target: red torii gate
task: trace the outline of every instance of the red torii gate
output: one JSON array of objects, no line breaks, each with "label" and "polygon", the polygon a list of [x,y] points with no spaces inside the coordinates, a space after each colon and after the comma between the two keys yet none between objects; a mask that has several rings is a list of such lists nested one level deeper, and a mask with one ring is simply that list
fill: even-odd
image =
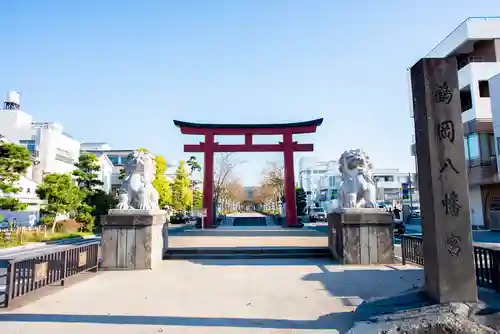
[{"label": "red torii gate", "polygon": [[[309,121],[293,123],[271,124],[211,124],[193,123],[174,120],[175,126],[179,127],[182,134],[193,135],[201,135],[205,137],[204,141],[194,145],[188,144],[184,145],[184,152],[199,153],[204,153],[204,163],[203,168],[204,172],[203,185],[203,205],[207,212],[205,224],[207,228],[214,226],[213,188],[214,166],[214,153],[219,152],[284,152],[284,184],[286,207],[286,225],[291,228],[300,226],[297,221],[293,152],[306,152],[315,150],[313,144],[300,144],[292,140],[294,134],[314,133],[324,120],[322,118]],[[245,144],[220,144],[214,141],[216,135],[245,135]],[[282,135],[283,141],[278,144],[253,144],[253,135]]]}]

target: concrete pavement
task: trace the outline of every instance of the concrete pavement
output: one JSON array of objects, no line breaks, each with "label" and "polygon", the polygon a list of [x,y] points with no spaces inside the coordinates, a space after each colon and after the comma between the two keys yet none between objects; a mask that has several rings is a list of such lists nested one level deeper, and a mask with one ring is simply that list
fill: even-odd
[{"label": "concrete pavement", "polygon": [[187,229],[181,233],[169,235],[169,248],[202,247],[308,247],[328,247],[328,241],[324,233],[311,229],[306,228],[296,229],[287,229],[275,224],[269,219],[266,226],[253,226],[237,227],[232,225],[234,218],[243,217],[266,217],[258,213],[239,213],[230,215],[225,218],[217,229]]},{"label": "concrete pavement", "polygon": [[344,267],[327,260],[220,260],[164,261],[158,269],[150,271],[105,272],[87,280],[60,290],[33,303],[9,312],[0,313],[0,333],[5,334],[21,333],[26,334],[49,333],[53,334],[114,333],[129,334],[162,333],[344,333],[354,324],[356,307],[363,301],[394,295],[421,285],[423,278],[421,268],[394,266],[358,266]]}]

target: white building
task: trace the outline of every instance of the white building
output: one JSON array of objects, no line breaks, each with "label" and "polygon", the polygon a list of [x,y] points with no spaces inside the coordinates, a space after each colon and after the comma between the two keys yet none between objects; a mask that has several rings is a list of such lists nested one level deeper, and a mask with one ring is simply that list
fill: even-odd
[{"label": "white building", "polygon": [[[37,183],[30,178],[31,172],[30,168],[25,175],[21,176],[20,180],[16,184],[20,189],[21,191],[15,194],[4,194],[0,189],[0,197],[14,198],[18,199],[21,203],[27,204],[27,208],[22,211],[15,212],[4,210],[0,210],[0,214],[3,218],[10,221],[15,218],[19,222],[23,223],[29,221],[29,216],[33,214],[37,217],[37,221],[40,217],[40,207],[48,202],[44,200],[40,200],[36,193]],[[0,138],[0,144],[10,142],[4,138]],[[33,161],[37,163],[39,161]]]},{"label": "white building", "polygon": [[415,185],[416,173],[405,173],[398,170],[400,169],[375,169],[371,172],[377,189],[377,201],[390,202],[396,201],[398,202],[402,200],[402,186],[405,182],[412,190],[412,194],[413,200],[418,201],[418,195]]},{"label": "white building", "polygon": [[[489,80],[494,76],[500,73],[500,17],[490,18],[468,18],[424,57],[429,58],[456,57],[457,61],[457,67],[459,83],[465,144],[465,153],[469,170],[469,182],[471,217],[472,225],[489,227],[489,212],[492,202],[492,198],[500,197],[500,187],[498,175],[497,162],[494,134],[494,122],[490,98],[491,89]],[[412,154],[416,151],[412,146]],[[411,102],[409,108],[413,108]]]},{"label": "white building", "polygon": [[44,175],[50,173],[66,173],[74,170],[74,163],[78,161],[80,149],[80,143],[67,134],[63,132],[63,128],[60,124],[53,122],[34,122],[31,115],[21,110],[20,98],[20,94],[16,92],[8,92],[2,109],[0,109],[0,134],[4,136],[9,140],[26,146],[33,156],[38,158],[40,163],[33,168],[33,180],[38,183],[42,181]]},{"label": "white building", "polygon": [[20,144],[26,145],[30,152],[38,152],[40,164],[34,167],[33,177],[35,181],[39,182],[45,174],[56,173],[65,173],[72,172],[75,168],[74,164],[77,162],[80,154],[80,142],[73,138],[63,131],[63,127],[59,124],[54,122],[32,122],[32,136],[30,139],[20,140]]},{"label": "white building", "polygon": [[[402,202],[402,187],[403,183],[408,183],[410,178],[411,186],[415,184],[415,174],[405,173],[401,172],[397,169],[373,169],[371,173],[377,189],[376,199],[381,202],[385,202],[391,205],[395,202]],[[317,191],[315,193],[314,201],[329,211],[333,208],[338,207],[338,192],[342,181],[337,162],[332,162],[331,169],[321,176],[318,181]],[[418,192],[412,188],[412,199],[418,202]]]},{"label": "white building", "polygon": [[99,157],[105,155],[112,165],[111,170],[111,174],[109,175],[109,170],[106,171],[107,174],[102,177],[109,178],[110,187],[110,191],[114,193],[118,190],[122,183],[119,177],[122,169],[123,169],[126,162],[127,158],[134,150],[113,150],[108,143],[100,142],[86,142],[81,144],[82,151],[92,153]]},{"label": "white building", "polygon": [[316,194],[320,189],[320,181],[325,174],[330,171],[334,169],[336,165],[336,161],[320,161],[312,157],[304,157],[299,160],[299,171],[298,175],[299,179],[299,186],[304,189],[307,195],[307,205],[309,206],[313,205],[315,200]]}]

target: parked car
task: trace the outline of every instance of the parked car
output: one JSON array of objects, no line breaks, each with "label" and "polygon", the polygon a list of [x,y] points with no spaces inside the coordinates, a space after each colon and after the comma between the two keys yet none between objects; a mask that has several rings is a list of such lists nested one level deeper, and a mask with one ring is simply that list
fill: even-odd
[{"label": "parked car", "polygon": [[395,220],[393,224],[394,234],[396,236],[402,235],[405,234],[405,227],[404,223],[400,220]]},{"label": "parked car", "polygon": [[183,212],[178,212],[171,217],[170,222],[172,224],[186,224],[189,220],[189,216],[187,215]]},{"label": "parked car", "polygon": [[316,221],[325,221],[327,220],[327,216],[325,211],[324,208],[320,207],[312,207],[314,208],[309,208],[309,221],[313,222]]}]

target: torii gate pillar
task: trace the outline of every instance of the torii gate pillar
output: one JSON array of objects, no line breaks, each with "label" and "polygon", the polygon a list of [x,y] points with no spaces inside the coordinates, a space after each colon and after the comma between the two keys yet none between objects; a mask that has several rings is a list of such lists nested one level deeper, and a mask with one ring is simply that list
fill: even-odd
[{"label": "torii gate pillar", "polygon": [[[213,198],[214,153],[221,152],[283,152],[284,158],[284,186],[286,206],[286,227],[300,227],[297,217],[294,170],[294,152],[306,152],[314,150],[313,144],[299,144],[293,140],[293,134],[312,133],[316,132],[317,127],[322,124],[323,119],[317,119],[311,121],[281,124],[209,124],[191,123],[174,120],[174,124],[181,129],[181,133],[193,135],[204,135],[204,142],[193,145],[184,145],[184,152],[200,152],[204,153],[203,205],[207,212],[205,227],[215,227],[215,216]],[[222,145],[215,142],[215,135],[245,135],[245,143],[236,145]],[[253,135],[282,135],[283,141],[278,144],[253,144]]]}]

